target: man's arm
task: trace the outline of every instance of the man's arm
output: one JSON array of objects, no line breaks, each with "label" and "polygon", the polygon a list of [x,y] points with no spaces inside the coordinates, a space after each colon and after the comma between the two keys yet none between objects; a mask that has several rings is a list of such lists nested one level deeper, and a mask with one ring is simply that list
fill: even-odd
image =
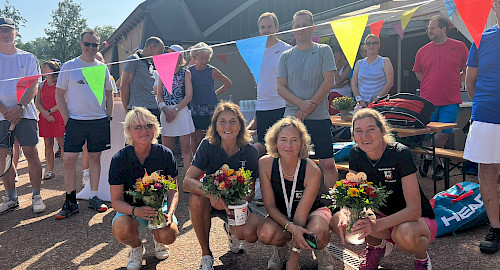
[{"label": "man's arm", "polygon": [[[305,120],[304,119],[306,115],[314,110],[316,106],[316,104],[314,104],[312,100],[303,100],[299,98],[290,92],[287,87],[287,79],[283,78],[278,78],[277,81],[277,86],[278,94],[282,97],[288,102],[293,104],[299,107],[299,111],[305,112],[309,112],[305,115],[300,114],[295,116],[301,120]],[[326,93],[325,96],[326,98]]]},{"label": "man's arm", "polygon": [[417,80],[421,81],[422,75],[422,73],[420,72],[415,72],[415,73]]},{"label": "man's arm", "polygon": [[476,67],[467,67],[466,72],[465,82],[466,90],[471,99],[474,99],[475,92],[478,75],[478,68]]},{"label": "man's arm", "polygon": [[126,71],[122,71],[122,74],[120,78],[120,88],[122,104],[123,104],[125,111],[127,111],[128,103],[129,105],[130,89],[130,85],[131,81],[133,78],[133,73]]},{"label": "man's arm", "polygon": [[113,90],[105,90],[106,102],[106,112],[107,116],[112,116],[113,108],[113,102],[114,104],[113,95]]},{"label": "man's arm", "polygon": [[[3,110],[5,108],[2,104],[2,108],[2,112],[5,112],[4,116],[6,120],[12,123],[19,123],[23,110],[20,106],[15,106],[11,108],[4,110]],[[35,82],[28,88],[25,91],[18,104],[22,104],[23,106],[27,106],[33,99],[37,92],[38,88],[38,82]]]},{"label": "man's arm", "polygon": [[56,93],[55,98],[60,112],[65,124],[66,124],[69,118],[69,113],[67,108],[67,104],[65,96],[66,94],[66,89],[56,88]]}]

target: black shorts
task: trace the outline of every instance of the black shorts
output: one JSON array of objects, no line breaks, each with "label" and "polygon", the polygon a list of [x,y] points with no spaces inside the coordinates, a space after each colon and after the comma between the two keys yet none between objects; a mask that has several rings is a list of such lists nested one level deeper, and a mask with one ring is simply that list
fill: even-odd
[{"label": "black shorts", "polygon": [[269,127],[270,127],[284,116],[285,108],[280,108],[278,109],[262,111],[256,111],[257,128],[258,142],[265,144],[264,138],[267,131]]},{"label": "black shorts", "polygon": [[110,121],[106,118],[94,120],[76,120],[70,118],[67,123],[65,128],[64,145],[64,152],[82,152],[83,145],[87,142],[87,146],[88,152],[101,152],[111,148],[110,139]]},{"label": "black shorts", "polygon": [[211,120],[212,116],[208,116],[192,115],[192,117],[194,124],[196,130],[207,130],[211,123]]},{"label": "black shorts", "polygon": [[[38,127],[36,119],[30,119],[22,118],[19,123],[15,126],[14,130],[10,139],[10,146],[13,146],[14,142],[14,136],[18,141],[21,146],[34,146],[38,144]],[[0,123],[0,139],[0,143],[7,145],[9,138],[5,137],[7,133],[11,123],[3,119]]]},{"label": "black shorts", "polygon": [[315,157],[319,159],[324,159],[333,158],[333,140],[330,128],[332,124],[330,119],[326,119],[324,120],[304,120],[304,123],[311,137],[312,143],[314,146],[315,153]]}]

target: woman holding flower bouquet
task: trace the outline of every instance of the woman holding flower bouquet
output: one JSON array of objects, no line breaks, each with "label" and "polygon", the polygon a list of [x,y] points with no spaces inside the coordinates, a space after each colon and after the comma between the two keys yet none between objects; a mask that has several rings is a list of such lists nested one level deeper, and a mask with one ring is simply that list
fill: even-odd
[{"label": "woman holding flower bouquet", "polygon": [[[109,180],[112,206],[117,212],[112,223],[113,235],[119,242],[132,247],[126,269],[140,269],[142,265],[142,256],[146,252],[139,237],[139,232],[153,225],[152,233],[154,237],[155,254],[158,259],[164,259],[168,257],[169,253],[168,245],[173,243],[178,235],[177,220],[174,214],[178,201],[178,193],[176,185],[177,167],[174,156],[169,149],[157,143],[157,138],[160,133],[160,127],[156,117],[145,108],[137,107],[127,113],[124,124],[124,132],[127,145],[112,158],[109,173]],[[152,222],[165,217],[165,222],[158,223]],[[159,208],[147,207],[145,201],[149,205],[157,204]],[[165,194],[167,199],[164,203]]]},{"label": "woman holding flower bouquet", "polygon": [[[254,195],[254,182],[258,175],[258,150],[250,143],[250,136],[247,131],[244,118],[238,106],[231,102],[220,102],[215,110],[206,137],[202,141],[197,150],[191,165],[187,171],[183,184],[184,191],[190,192],[189,209],[193,226],[202,250],[202,256],[200,270],[212,270],[214,260],[209,245],[209,236],[211,225],[211,214],[222,215],[225,219],[226,213],[230,214],[226,201],[221,197],[205,191],[204,184],[210,180],[214,180],[212,176],[221,171],[227,171],[222,166],[230,168],[229,171],[236,171],[242,167],[251,171],[251,193],[247,196],[240,199],[250,202]],[[259,221],[258,217],[250,212],[246,224],[239,226],[224,226],[229,237],[229,247],[232,252],[237,253],[242,250],[242,240],[253,244],[257,239],[256,231]],[[227,185],[236,185],[236,182],[221,181],[217,187],[221,190],[225,190]],[[203,184],[200,180],[206,172]]]},{"label": "woman holding flower bouquet", "polygon": [[[360,255],[361,260],[359,269],[377,269],[381,259],[389,254],[394,243],[403,251],[414,254],[414,261],[415,269],[431,269],[431,262],[427,252],[428,245],[435,239],[437,231],[437,225],[431,205],[419,186],[416,175],[417,170],[410,151],[407,147],[394,141],[391,131],[383,116],[373,109],[362,109],[355,114],[352,121],[352,133],[357,146],[353,147],[350,154],[349,167],[352,171],[363,172],[367,175],[367,181],[372,182],[377,186],[381,185],[392,192],[387,198],[385,206],[380,207],[375,215],[368,209],[368,217],[360,219],[353,224],[352,234],[360,234],[360,239],[365,238],[367,245]],[[340,211],[333,216],[330,226],[335,233],[339,235],[345,244],[346,233],[345,229],[348,224],[348,219],[345,211]]]},{"label": "woman holding flower bouquet", "polygon": [[286,269],[300,269],[298,253],[302,250],[313,250],[304,237],[304,233],[310,234],[316,238],[316,249],[315,253],[318,259],[318,270],[333,269],[330,255],[326,249],[330,239],[329,228],[329,223],[332,215],[330,210],[321,204],[318,195],[322,177],[322,173],[316,164],[308,158],[311,145],[311,139],[303,123],[294,117],[285,117],[273,125],[267,132],[265,138],[268,155],[261,158],[259,164],[261,189],[266,210],[269,215],[260,222],[258,229],[259,241],[265,244],[274,246],[274,253],[268,263],[268,269],[281,270],[285,261],[289,248],[287,242],[292,242],[292,252],[286,264]]}]

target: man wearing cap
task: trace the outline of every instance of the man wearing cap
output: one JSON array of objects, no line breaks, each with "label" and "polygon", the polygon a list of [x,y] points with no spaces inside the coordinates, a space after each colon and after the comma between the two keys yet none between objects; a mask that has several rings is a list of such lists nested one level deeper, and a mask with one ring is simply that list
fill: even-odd
[{"label": "man wearing cap", "polygon": [[90,186],[89,207],[99,212],[103,212],[108,209],[107,205],[97,196],[99,184],[101,167],[101,152],[111,148],[110,135],[110,123],[112,119],[113,101],[112,93],[113,89],[108,68],[105,68],[104,78],[92,78],[95,80],[104,79],[104,88],[92,88],[89,77],[85,76],[83,69],[105,64],[95,59],[99,44],[99,35],[93,30],[87,29],[80,36],[81,40],[80,45],[82,52],[80,56],[64,63],[59,74],[56,87],[56,99],[58,107],[65,122],[64,151],[64,177],[66,193],[66,199],[60,212],[55,215],[55,219],[63,219],[80,211],[76,199],[76,162],[84,144],[87,143],[87,147],[89,159],[90,179]]},{"label": "man wearing cap", "polygon": [[130,110],[134,107],[142,107],[146,108],[154,114],[158,119],[160,121],[159,117],[161,112],[156,101],[154,91],[155,73],[155,69],[152,58],[146,58],[164,53],[164,44],[160,38],[154,36],[147,39],[144,46],[144,50],[136,52],[128,57],[123,68],[122,74],[120,78],[120,87],[122,103],[126,111]]},{"label": "man wearing cap", "polygon": [[[36,81],[28,88],[27,88],[19,101],[17,100],[16,85],[19,79],[7,81],[2,81],[7,79],[24,77],[40,74],[39,66],[35,56],[33,54],[20,50],[15,47],[14,41],[17,34],[14,21],[10,18],[0,17],[0,132],[1,136],[0,143],[5,145],[9,143],[11,147],[15,138],[3,138],[7,133],[11,123],[16,125],[13,134],[20,144],[28,162],[28,169],[33,192],[32,201],[32,206],[35,213],[43,212],[46,207],[40,195],[40,191],[42,176],[42,168],[36,146],[38,142],[37,115],[33,99],[36,94],[38,86],[38,81]],[[2,178],[7,196],[3,197],[3,201],[0,205],[0,214],[17,209],[19,204],[15,186],[15,169],[13,165],[9,170]]]}]

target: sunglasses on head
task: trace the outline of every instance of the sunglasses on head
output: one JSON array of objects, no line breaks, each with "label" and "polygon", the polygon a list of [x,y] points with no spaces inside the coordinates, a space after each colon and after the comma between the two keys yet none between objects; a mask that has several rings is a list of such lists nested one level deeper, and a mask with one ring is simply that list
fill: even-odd
[{"label": "sunglasses on head", "polygon": [[376,41],[374,42],[367,42],[365,43],[367,47],[368,46],[372,46],[373,45],[374,46],[379,44],[380,43]]},{"label": "sunglasses on head", "polygon": [[93,46],[91,47],[97,48],[99,45],[99,43],[95,43],[83,42],[83,44],[86,48],[87,47]]}]

